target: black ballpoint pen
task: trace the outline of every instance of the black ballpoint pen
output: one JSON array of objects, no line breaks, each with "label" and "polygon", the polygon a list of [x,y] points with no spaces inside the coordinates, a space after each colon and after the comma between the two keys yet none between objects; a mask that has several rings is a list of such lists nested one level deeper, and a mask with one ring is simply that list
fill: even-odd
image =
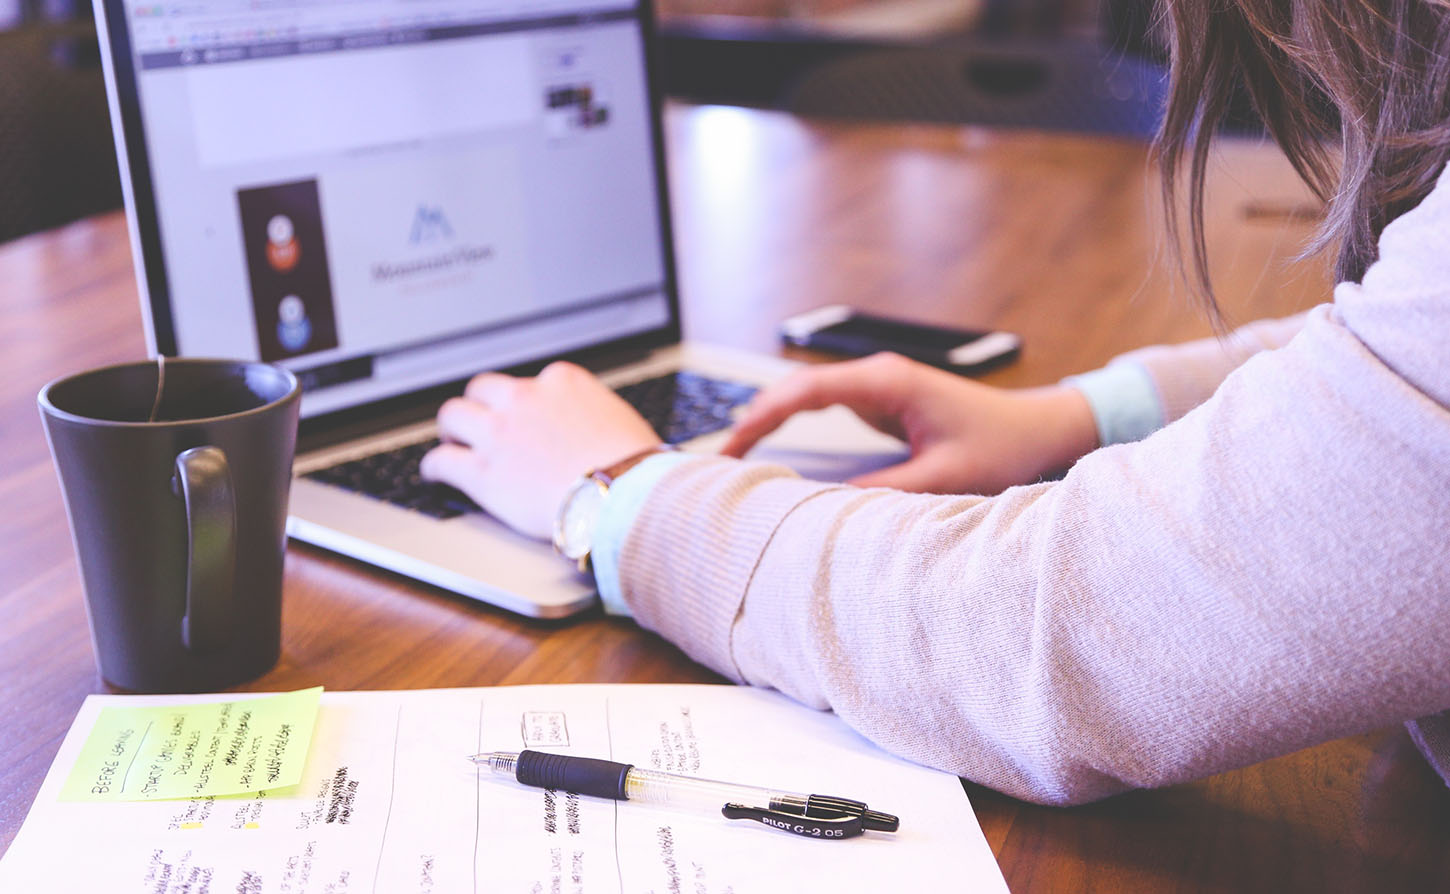
[{"label": "black ballpoint pen", "polygon": [[683,776],[610,761],[524,750],[520,753],[504,752],[482,753],[469,757],[475,764],[486,766],[495,774],[512,776],[520,784],[618,800],[629,800],[683,808],[716,810],[729,819],[752,819],[772,827],[806,837],[824,839],[842,839],[860,835],[865,831],[895,832],[899,827],[899,817],[870,809],[864,802],[839,797],[786,792]]}]

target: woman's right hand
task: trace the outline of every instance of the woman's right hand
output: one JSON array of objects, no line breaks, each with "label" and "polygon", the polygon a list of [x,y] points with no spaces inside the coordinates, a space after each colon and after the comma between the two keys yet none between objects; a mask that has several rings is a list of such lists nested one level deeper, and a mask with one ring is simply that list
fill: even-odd
[{"label": "woman's right hand", "polygon": [[761,391],[743,413],[722,453],[738,458],[797,412],[843,404],[876,429],[906,441],[912,450],[909,460],[853,479],[850,484],[866,487],[880,486],[919,492],[993,494],[1065,468],[1098,446],[1096,426],[1087,400],[1073,387],[1057,386],[1020,390],[997,389],[893,354],[884,353],[858,360],[800,368],[782,381]]}]

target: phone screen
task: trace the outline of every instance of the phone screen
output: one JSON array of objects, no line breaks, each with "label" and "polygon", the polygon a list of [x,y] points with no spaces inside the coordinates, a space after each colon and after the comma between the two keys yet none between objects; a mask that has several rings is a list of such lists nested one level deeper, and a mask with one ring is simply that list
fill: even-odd
[{"label": "phone screen", "polygon": [[931,325],[860,313],[836,304],[788,319],[782,326],[782,336],[788,343],[849,356],[864,356],[883,351],[889,351],[959,372],[979,372],[1017,357],[1021,341],[1011,333],[979,331]]},{"label": "phone screen", "polygon": [[843,321],[822,328],[815,333],[816,338],[843,339],[875,344],[879,350],[945,352],[983,337],[988,333],[905,322],[857,313]]}]

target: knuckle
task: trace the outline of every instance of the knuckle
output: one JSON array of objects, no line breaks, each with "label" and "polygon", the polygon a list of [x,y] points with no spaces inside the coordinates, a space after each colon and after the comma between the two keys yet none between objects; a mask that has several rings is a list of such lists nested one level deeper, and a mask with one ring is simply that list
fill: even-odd
[{"label": "knuckle", "polygon": [[883,382],[900,384],[914,374],[921,367],[916,361],[895,352],[882,352],[865,359],[867,363],[871,364],[872,376]]},{"label": "knuckle", "polygon": [[544,367],[539,374],[538,379],[548,379],[571,380],[579,377],[586,372],[582,367],[567,361],[554,361]]},{"label": "knuckle", "polygon": [[465,395],[472,400],[485,404],[496,404],[510,401],[518,386],[518,380],[494,373],[485,373],[474,377],[465,389]]}]

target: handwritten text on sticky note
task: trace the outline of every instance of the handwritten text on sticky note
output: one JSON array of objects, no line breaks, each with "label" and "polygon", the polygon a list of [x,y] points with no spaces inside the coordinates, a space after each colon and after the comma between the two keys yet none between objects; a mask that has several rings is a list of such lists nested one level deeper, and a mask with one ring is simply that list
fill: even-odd
[{"label": "handwritten text on sticky note", "polygon": [[130,708],[112,705],[102,709],[59,796],[64,801],[143,801],[237,794],[291,786],[300,781],[317,713],[322,686],[307,690],[246,700]]}]

